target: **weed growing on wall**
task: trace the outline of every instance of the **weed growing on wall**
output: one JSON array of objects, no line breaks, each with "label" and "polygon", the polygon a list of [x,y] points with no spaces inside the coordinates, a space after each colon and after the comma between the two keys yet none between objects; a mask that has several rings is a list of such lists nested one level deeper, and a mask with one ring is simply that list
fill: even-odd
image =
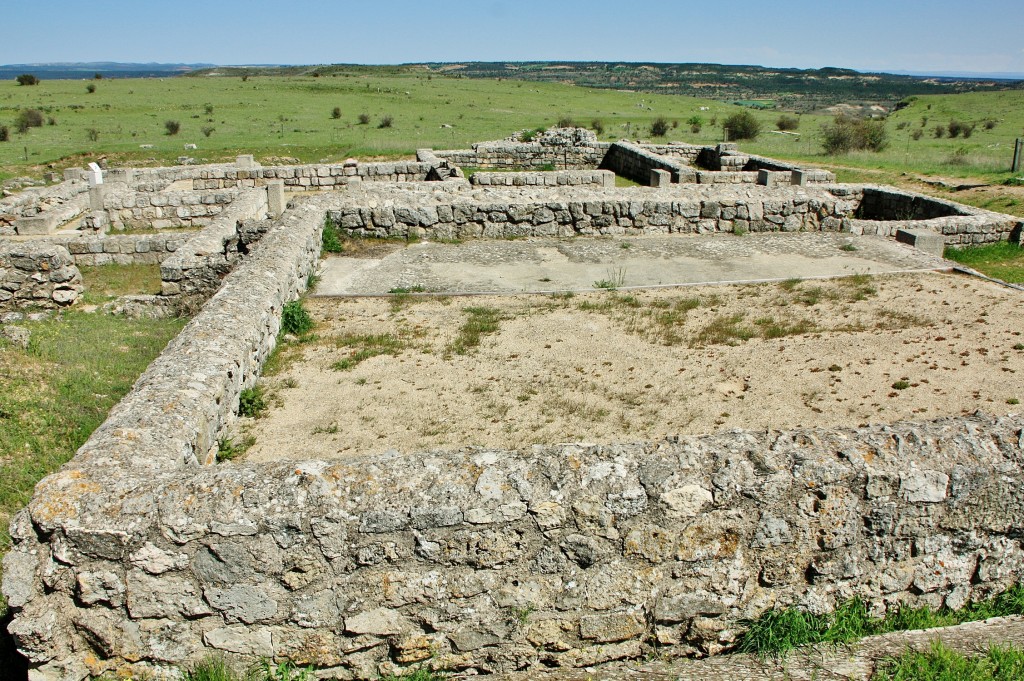
[{"label": "weed growing on wall", "polygon": [[268,406],[265,394],[262,386],[257,385],[251,388],[247,388],[242,390],[239,397],[239,402],[238,415],[245,417],[256,418],[262,415],[266,410]]}]

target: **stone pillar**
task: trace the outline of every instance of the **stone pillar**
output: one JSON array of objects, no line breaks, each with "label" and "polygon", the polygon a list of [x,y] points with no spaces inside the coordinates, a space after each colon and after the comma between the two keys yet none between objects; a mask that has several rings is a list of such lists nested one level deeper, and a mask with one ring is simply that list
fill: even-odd
[{"label": "stone pillar", "polygon": [[89,200],[90,210],[95,211],[100,211],[104,210],[104,199],[106,192],[106,185],[102,184],[97,185],[93,185],[89,187]]},{"label": "stone pillar", "polygon": [[791,185],[806,186],[809,172],[799,169],[794,169],[791,174]]},{"label": "stone pillar", "polygon": [[603,177],[602,186],[605,188],[615,188],[615,180],[616,178],[615,173],[609,170],[600,170],[596,171]]},{"label": "stone pillar", "polygon": [[285,210],[286,204],[284,194],[284,181],[280,179],[266,181],[266,187],[268,199],[268,211],[272,219],[275,219],[281,216]]},{"label": "stone pillar", "polygon": [[772,178],[770,171],[761,168],[758,172],[757,184],[769,187],[773,185]]},{"label": "stone pillar", "polygon": [[669,171],[658,169],[652,169],[650,173],[650,186],[655,188],[662,187],[667,187],[671,185],[672,176]]}]

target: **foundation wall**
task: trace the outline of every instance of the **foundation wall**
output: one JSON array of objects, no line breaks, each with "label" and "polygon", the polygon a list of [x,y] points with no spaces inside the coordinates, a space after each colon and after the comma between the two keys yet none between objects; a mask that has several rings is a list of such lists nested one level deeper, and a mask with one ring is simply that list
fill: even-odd
[{"label": "foundation wall", "polygon": [[91,266],[110,264],[158,264],[165,260],[192,237],[193,233],[173,233],[134,235],[130,234],[120,235],[58,237],[47,238],[47,243],[57,244],[67,249],[76,265]]},{"label": "foundation wall", "polygon": [[658,155],[640,146],[624,141],[613,143],[601,163],[601,168],[613,171],[617,174],[643,185],[650,185],[651,170],[663,170],[672,174],[672,183],[693,182],[695,177],[693,169],[687,166],[683,162]]},{"label": "foundation wall", "polygon": [[83,290],[81,275],[68,251],[60,245],[49,243],[24,242],[0,244],[0,312],[26,308],[58,308],[73,305]]},{"label": "foundation wall", "polygon": [[508,187],[519,186],[552,187],[581,186],[615,187],[615,175],[611,171],[593,170],[589,171],[520,172],[477,172],[470,177],[471,184],[482,186],[504,186]]},{"label": "foundation wall", "polygon": [[702,233],[744,231],[841,231],[844,220],[854,213],[859,197],[838,197],[828,192],[793,188],[759,191],[753,188],[743,191],[688,185],[694,189],[684,192],[675,186],[661,190],[639,188],[589,191],[585,187],[561,197],[495,190],[486,195],[473,196],[457,193],[441,198],[414,195],[392,196],[393,206],[366,207],[366,202],[358,197],[328,214],[341,229],[358,236],[394,237],[427,236],[438,238],[504,238],[518,236],[566,236],[608,234]]}]

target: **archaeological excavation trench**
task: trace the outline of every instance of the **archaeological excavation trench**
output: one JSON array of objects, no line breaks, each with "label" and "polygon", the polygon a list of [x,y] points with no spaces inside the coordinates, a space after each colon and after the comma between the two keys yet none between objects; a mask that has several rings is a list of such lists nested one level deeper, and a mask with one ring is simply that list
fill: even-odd
[{"label": "archaeological excavation trench", "polygon": [[[41,482],[29,506],[13,521],[2,589],[14,614],[10,630],[38,680],[79,680],[105,673],[165,674],[214,653],[240,659],[270,656],[316,667],[326,678],[370,678],[420,667],[483,673],[592,665],[648,655],[703,656],[727,652],[748,620],[773,607],[797,606],[821,614],[856,595],[876,614],[903,605],[960,606],[1020,582],[1024,568],[1019,529],[1024,522],[1024,418],[1016,405],[1023,368],[1019,291],[951,271],[934,246],[1022,239],[1019,219],[881,187],[836,184],[828,174],[744,155],[733,147],[601,145],[580,131],[554,131],[536,143],[492,142],[459,152],[421,151],[416,162],[263,168],[253,164],[136,170],[114,193],[135,198],[189,180],[195,192],[228,192],[232,198],[193,236],[160,255],[163,294],[135,304],[199,311],[67,465]],[[345,236],[391,243],[394,253],[332,259],[320,260],[325,224]],[[305,342],[280,337],[282,308],[305,292],[322,275],[305,304],[319,325]],[[102,226],[96,234],[44,234],[46,247],[63,256],[108,253]],[[52,299],[60,283],[26,276],[3,302]],[[272,408],[254,423],[238,417],[239,395],[260,384]],[[256,440],[245,457],[217,463],[223,441],[246,433]],[[3,256],[28,268],[21,234],[3,244]],[[95,224],[128,216],[105,203],[91,208]],[[119,255],[133,259],[143,236],[117,236]],[[712,279],[679,281],[699,263],[716,263]],[[520,171],[461,176],[460,166]],[[615,188],[615,174],[652,186]],[[739,286],[707,282],[769,279]],[[280,344],[271,372],[262,365]]]}]

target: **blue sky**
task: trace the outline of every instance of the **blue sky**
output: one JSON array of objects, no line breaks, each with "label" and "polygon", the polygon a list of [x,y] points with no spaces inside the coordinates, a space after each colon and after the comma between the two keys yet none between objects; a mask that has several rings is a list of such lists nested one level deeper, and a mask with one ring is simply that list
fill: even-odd
[{"label": "blue sky", "polygon": [[809,68],[835,66],[869,70],[1024,72],[1024,0],[902,2],[898,0],[792,1],[705,0],[697,2],[585,0],[564,2],[529,0],[386,0],[271,2],[263,0],[104,0],[84,1],[50,0],[46,2],[12,2],[3,10],[4,35],[0,42],[0,64],[63,61],[204,62],[223,64],[282,63],[395,63],[431,61],[559,60],[705,62]]}]

